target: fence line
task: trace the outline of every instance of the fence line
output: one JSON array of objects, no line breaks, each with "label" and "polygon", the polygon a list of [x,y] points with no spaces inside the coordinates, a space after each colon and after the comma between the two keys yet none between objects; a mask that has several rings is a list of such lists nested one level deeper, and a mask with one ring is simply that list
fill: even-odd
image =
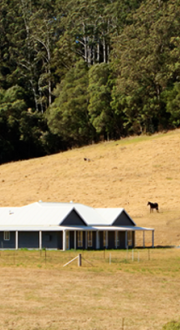
[{"label": "fence line", "polygon": [[[180,249],[157,249],[150,250],[152,249],[115,250],[88,251],[80,251],[82,255],[82,259],[88,264],[94,267],[94,262],[96,267],[101,264],[109,264],[132,263],[142,263],[146,262],[151,263],[161,259],[161,260],[165,260],[167,257],[167,253],[170,258],[180,256]],[[26,264],[36,265],[41,267],[43,263],[47,266],[51,265],[57,265],[62,266],[70,261],[77,259],[77,251],[72,250],[63,252],[64,251],[36,250],[0,250],[0,265],[28,265]]]}]

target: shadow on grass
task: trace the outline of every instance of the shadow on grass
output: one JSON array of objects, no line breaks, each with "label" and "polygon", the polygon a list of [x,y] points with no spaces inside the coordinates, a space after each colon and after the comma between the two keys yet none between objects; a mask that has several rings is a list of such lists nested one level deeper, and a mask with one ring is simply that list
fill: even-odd
[{"label": "shadow on grass", "polygon": [[141,249],[139,250],[148,249],[159,249],[157,248],[161,249],[165,248],[163,249],[176,248],[180,248],[180,246],[170,245],[157,245],[153,247],[149,246],[151,247],[145,247],[139,246],[141,247],[136,246],[136,249]]},{"label": "shadow on grass", "polygon": [[162,250],[162,248],[166,249],[171,248],[176,248],[176,246],[174,245],[158,245],[153,248],[161,248]]}]

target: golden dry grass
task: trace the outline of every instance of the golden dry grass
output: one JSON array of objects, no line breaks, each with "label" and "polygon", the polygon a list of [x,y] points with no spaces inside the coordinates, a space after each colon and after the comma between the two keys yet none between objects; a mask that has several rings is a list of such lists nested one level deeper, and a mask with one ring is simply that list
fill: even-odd
[{"label": "golden dry grass", "polygon": [[[180,245],[180,130],[176,130],[165,134],[159,134],[148,137],[144,136],[135,138],[129,138],[116,141],[106,142],[77,149],[45,157],[6,164],[0,166],[0,195],[1,197],[0,206],[17,206],[24,205],[38,201],[38,200],[60,202],[68,202],[72,200],[75,202],[82,203],[94,207],[124,207],[137,224],[137,225],[155,228],[155,245]],[[150,214],[147,205],[147,201],[158,202],[160,207],[160,214],[155,213]],[[83,157],[91,158],[91,162],[84,162]],[[152,239],[147,236],[146,244],[149,245]]]},{"label": "golden dry grass", "polygon": [[[105,260],[103,251],[89,252],[83,252],[83,257],[91,262],[93,266],[83,261],[83,268],[78,268],[76,261],[63,269],[62,265],[75,256],[77,252],[71,251],[48,251],[46,261],[44,252],[32,251],[1,251],[0,258],[0,280],[1,284],[0,297],[0,330],[67,330],[71,329],[104,330],[111,328],[112,330],[161,330],[163,324],[173,319],[179,319],[180,265],[180,249],[155,249],[150,251],[150,261],[148,250],[140,250],[140,262],[137,261],[137,251],[134,252],[135,260],[131,260],[132,252],[120,251],[105,252]],[[74,201],[95,207],[124,207],[138,225],[155,228],[155,246],[180,245],[180,170],[180,129],[166,134],[159,134],[149,137],[130,138],[93,145],[46,157],[6,164],[0,166],[0,189],[1,199],[0,206],[17,206],[24,205],[41,200],[45,201],[64,202]],[[158,202],[160,206],[160,213],[149,213],[147,201]],[[151,244],[151,235],[146,232],[146,245]],[[142,233],[138,233],[137,242],[142,242]],[[91,158],[91,162],[84,162],[83,157]],[[108,263],[109,253],[111,253],[112,263]],[[124,319],[124,329],[121,324]]]},{"label": "golden dry grass", "polygon": [[[0,258],[0,282],[1,286],[0,295],[0,329],[13,330],[68,330],[72,329],[87,330],[105,330],[109,329],[118,330],[161,330],[165,323],[173,319],[178,320],[179,316],[180,268],[180,249],[156,249],[151,251],[149,256],[147,249],[139,251],[141,260],[137,261],[137,251],[134,251],[134,261],[132,261],[132,252],[120,251],[106,251],[104,256],[104,251],[91,252],[87,251],[82,251],[83,259],[82,267],[78,269],[76,261],[64,268],[61,266],[77,254],[77,252],[71,251],[64,252],[58,251],[48,251],[45,262],[45,252],[31,251],[1,251]],[[90,261],[94,266],[89,265],[84,259]],[[111,264],[109,264],[109,256],[111,252]],[[121,326],[124,319],[124,327]]]}]

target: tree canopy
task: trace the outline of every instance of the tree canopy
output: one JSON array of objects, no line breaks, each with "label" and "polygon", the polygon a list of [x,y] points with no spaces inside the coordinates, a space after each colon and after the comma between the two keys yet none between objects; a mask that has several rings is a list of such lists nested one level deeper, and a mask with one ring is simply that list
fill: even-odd
[{"label": "tree canopy", "polygon": [[178,0],[35,0],[0,0],[0,149],[0,162],[39,156],[67,149],[74,145],[79,146],[103,139],[114,139],[131,134],[151,134],[158,131],[180,127],[180,39],[179,35],[180,15],[180,5]]}]

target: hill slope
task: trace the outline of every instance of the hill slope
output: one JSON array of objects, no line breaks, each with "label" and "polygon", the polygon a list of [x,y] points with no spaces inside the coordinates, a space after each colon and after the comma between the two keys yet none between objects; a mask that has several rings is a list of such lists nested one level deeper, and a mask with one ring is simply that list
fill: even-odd
[{"label": "hill slope", "polygon": [[[124,207],[137,224],[137,225],[155,228],[155,245],[180,245],[180,204],[179,200],[180,192],[180,130],[176,130],[165,134],[160,134],[149,137],[128,138],[118,141],[113,141],[71,150],[66,152],[31,160],[5,164],[0,166],[0,191],[1,197],[0,206],[18,206],[28,204],[39,200],[59,202],[67,202],[72,201],[82,203],[94,207]],[[147,204],[148,201],[159,203],[160,210],[159,214],[155,212],[150,214]],[[90,161],[84,161],[84,157],[88,157]],[[147,245],[151,240],[151,238],[147,238]]]}]

